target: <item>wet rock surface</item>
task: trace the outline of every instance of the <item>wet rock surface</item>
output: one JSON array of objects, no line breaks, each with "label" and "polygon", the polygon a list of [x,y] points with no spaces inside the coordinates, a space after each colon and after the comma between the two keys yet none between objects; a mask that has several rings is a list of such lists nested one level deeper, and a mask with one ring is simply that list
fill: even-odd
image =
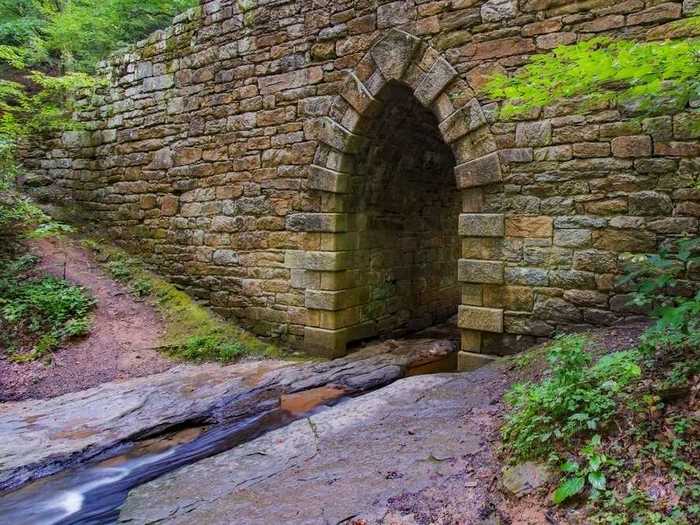
[{"label": "wet rock surface", "polygon": [[280,407],[282,396],[328,386],[338,387],[349,394],[366,392],[388,384],[406,375],[409,370],[427,362],[443,359],[456,351],[454,341],[417,339],[399,343],[392,341],[373,344],[344,359],[325,362],[296,364],[282,361],[257,361],[224,367],[216,365],[180,366],[160,374],[121,382],[107,383],[91,389],[43,401],[25,401],[0,405],[0,490],[6,490],[100,456],[118,451],[119,446],[188,424],[224,423]]},{"label": "wet rock surface", "polygon": [[406,378],[374,392],[349,400],[218,455],[180,469],[133,490],[121,510],[120,523],[138,524],[167,523],[189,523],[266,525],[273,523],[315,524],[362,523],[491,523],[497,516],[496,488],[499,469],[491,451],[491,443],[496,434],[497,397],[504,386],[503,376],[496,366],[464,374],[442,374]]}]

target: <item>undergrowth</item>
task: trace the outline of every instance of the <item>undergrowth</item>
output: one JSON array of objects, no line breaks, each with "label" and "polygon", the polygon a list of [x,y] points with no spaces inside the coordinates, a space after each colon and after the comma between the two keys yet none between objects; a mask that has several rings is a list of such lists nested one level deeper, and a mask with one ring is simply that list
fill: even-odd
[{"label": "undergrowth", "polygon": [[83,245],[94,252],[114,279],[127,285],[135,296],[151,300],[166,321],[166,333],[163,339],[162,350],[173,357],[196,361],[209,361],[232,362],[247,356],[272,357],[281,355],[280,351],[273,345],[266,343],[219,317],[193,300],[189,295],[147,271],[139,260],[126,254],[120,250],[92,240],[84,240]]},{"label": "undergrowth", "polygon": [[0,327],[2,331],[2,344],[10,360],[17,362],[26,362],[49,356],[51,352],[57,349],[69,339],[89,333],[91,322],[90,314],[95,302],[86,290],[63,279],[44,275],[34,275],[32,271],[39,259],[31,255],[24,255],[17,258],[4,259],[0,261]]},{"label": "undergrowth", "polygon": [[[698,241],[683,240],[673,249],[643,260],[633,260],[624,283],[638,285],[635,303],[651,305],[658,321],[646,331],[635,349],[608,353],[597,359],[587,348],[591,344],[584,335],[570,335],[558,338],[547,349],[548,370],[544,379],[514,386],[505,398],[512,408],[502,428],[503,451],[511,462],[530,460],[546,462],[560,473],[558,484],[552,487],[550,497],[555,504],[582,503],[587,523],[614,525],[687,525],[700,523],[700,450],[697,445],[700,435],[700,342],[699,327],[700,293],[680,295],[670,293],[686,275],[687,268],[698,262]],[[515,362],[521,368],[532,364],[532,359],[521,358]]]}]

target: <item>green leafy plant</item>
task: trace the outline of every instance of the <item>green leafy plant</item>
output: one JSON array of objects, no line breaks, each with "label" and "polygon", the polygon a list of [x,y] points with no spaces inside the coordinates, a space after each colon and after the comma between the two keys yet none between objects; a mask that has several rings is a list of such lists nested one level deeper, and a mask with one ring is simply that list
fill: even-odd
[{"label": "green leafy plant", "polygon": [[574,460],[569,460],[561,465],[561,471],[565,474],[565,478],[552,495],[554,503],[560,504],[568,499],[581,493],[588,484],[595,498],[599,492],[605,490],[607,481],[604,471],[606,466],[612,461],[606,455],[601,452],[601,436],[596,433],[583,448],[581,454],[586,461],[583,465]]},{"label": "green leafy plant", "polygon": [[512,76],[504,74],[495,75],[485,86],[485,92],[493,98],[505,100],[502,110],[503,117],[511,117],[567,99],[583,97],[581,109],[612,103],[630,103],[640,112],[653,112],[657,109],[667,109],[669,103],[676,107],[684,107],[689,99],[700,92],[700,40],[694,39],[669,40],[654,42],[640,42],[599,37],[571,45],[561,46],[549,53],[534,56],[526,66]]},{"label": "green leafy plant", "polygon": [[173,16],[199,3],[195,0],[0,0],[0,44],[20,50],[26,62],[59,71],[93,71],[96,63],[114,50],[136,41],[153,31],[169,24]]},{"label": "green leafy plant", "polygon": [[688,296],[676,292],[681,280],[692,266],[700,264],[700,238],[685,238],[669,244],[654,255],[644,256],[636,256],[630,260],[626,266],[626,275],[620,279],[620,285],[631,285],[636,287],[632,303],[648,307],[658,321],[644,334],[643,347],[650,351],[659,347],[669,348],[683,346],[700,346],[700,291]]},{"label": "green leafy plant", "polygon": [[0,324],[3,329],[3,340],[23,341],[24,351],[14,351],[10,357],[15,361],[22,362],[30,361],[44,356],[57,348],[66,340],[89,333],[90,327],[90,313],[95,303],[93,298],[81,287],[51,276],[36,277],[28,273],[37,260],[35,257],[25,256],[14,260],[3,262],[0,268]]},{"label": "green leafy plant", "polygon": [[208,335],[192,336],[185,340],[178,350],[178,355],[186,359],[199,361],[208,360],[227,362],[239,359],[248,353],[246,347],[239,341],[234,341],[228,340],[225,336],[217,334],[206,334]]},{"label": "green leafy plant", "polygon": [[638,357],[634,351],[610,353],[593,364],[591,355],[585,350],[586,338],[581,335],[560,337],[553,343],[548,355],[550,375],[541,382],[516,385],[505,396],[512,409],[502,429],[505,448],[515,459],[523,460],[549,457],[556,449],[557,445],[567,445],[575,438],[579,439],[603,427],[616,412],[616,398],[625,386],[640,376],[641,370],[637,363]]}]

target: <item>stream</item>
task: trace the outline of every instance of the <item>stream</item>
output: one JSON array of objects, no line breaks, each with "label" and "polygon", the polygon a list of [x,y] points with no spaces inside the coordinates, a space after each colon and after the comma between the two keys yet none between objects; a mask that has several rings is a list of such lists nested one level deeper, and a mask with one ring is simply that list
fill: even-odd
[{"label": "stream", "polygon": [[0,523],[18,525],[99,525],[115,523],[118,518],[119,510],[130,490],[181,467],[220,453],[256,438],[265,433],[285,426],[296,420],[322,411],[327,405],[320,405],[304,412],[277,409],[227,425],[216,426],[205,430],[191,441],[176,445],[157,452],[136,449],[97,464],[82,466],[29,484],[15,491],[0,497]]},{"label": "stream", "polygon": [[[267,433],[384,387],[403,377],[456,371],[455,343],[445,339],[418,339],[378,344],[351,358],[273,370],[240,364],[238,374],[222,369],[215,369],[204,375],[200,370],[169,373],[153,376],[146,381],[137,379],[130,382],[108,384],[67,404],[65,398],[28,406],[17,404],[17,413],[10,411],[0,421],[0,430],[10,437],[3,456],[11,459],[5,466],[4,483],[12,489],[0,494],[0,524],[33,525],[111,524],[118,521],[122,505],[134,489],[180,468],[233,449]],[[72,455],[51,453],[52,439],[64,439],[61,445],[73,450]],[[119,422],[120,439],[109,444],[115,422]],[[22,461],[31,466],[31,478],[22,472]],[[91,446],[106,446],[91,456]],[[62,468],[66,469],[42,478],[42,472],[55,472]],[[91,413],[89,423],[81,419]]]}]

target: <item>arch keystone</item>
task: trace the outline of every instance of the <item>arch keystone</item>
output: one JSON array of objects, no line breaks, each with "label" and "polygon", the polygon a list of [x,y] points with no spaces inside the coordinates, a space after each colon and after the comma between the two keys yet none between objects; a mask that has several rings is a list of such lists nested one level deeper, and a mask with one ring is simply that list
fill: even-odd
[{"label": "arch keystone", "polygon": [[400,30],[392,29],[386,36],[379,41],[371,48],[370,53],[380,71],[385,79],[390,80],[400,80],[403,76],[407,68],[412,62],[416,53],[421,46],[421,40],[410,34]]}]

